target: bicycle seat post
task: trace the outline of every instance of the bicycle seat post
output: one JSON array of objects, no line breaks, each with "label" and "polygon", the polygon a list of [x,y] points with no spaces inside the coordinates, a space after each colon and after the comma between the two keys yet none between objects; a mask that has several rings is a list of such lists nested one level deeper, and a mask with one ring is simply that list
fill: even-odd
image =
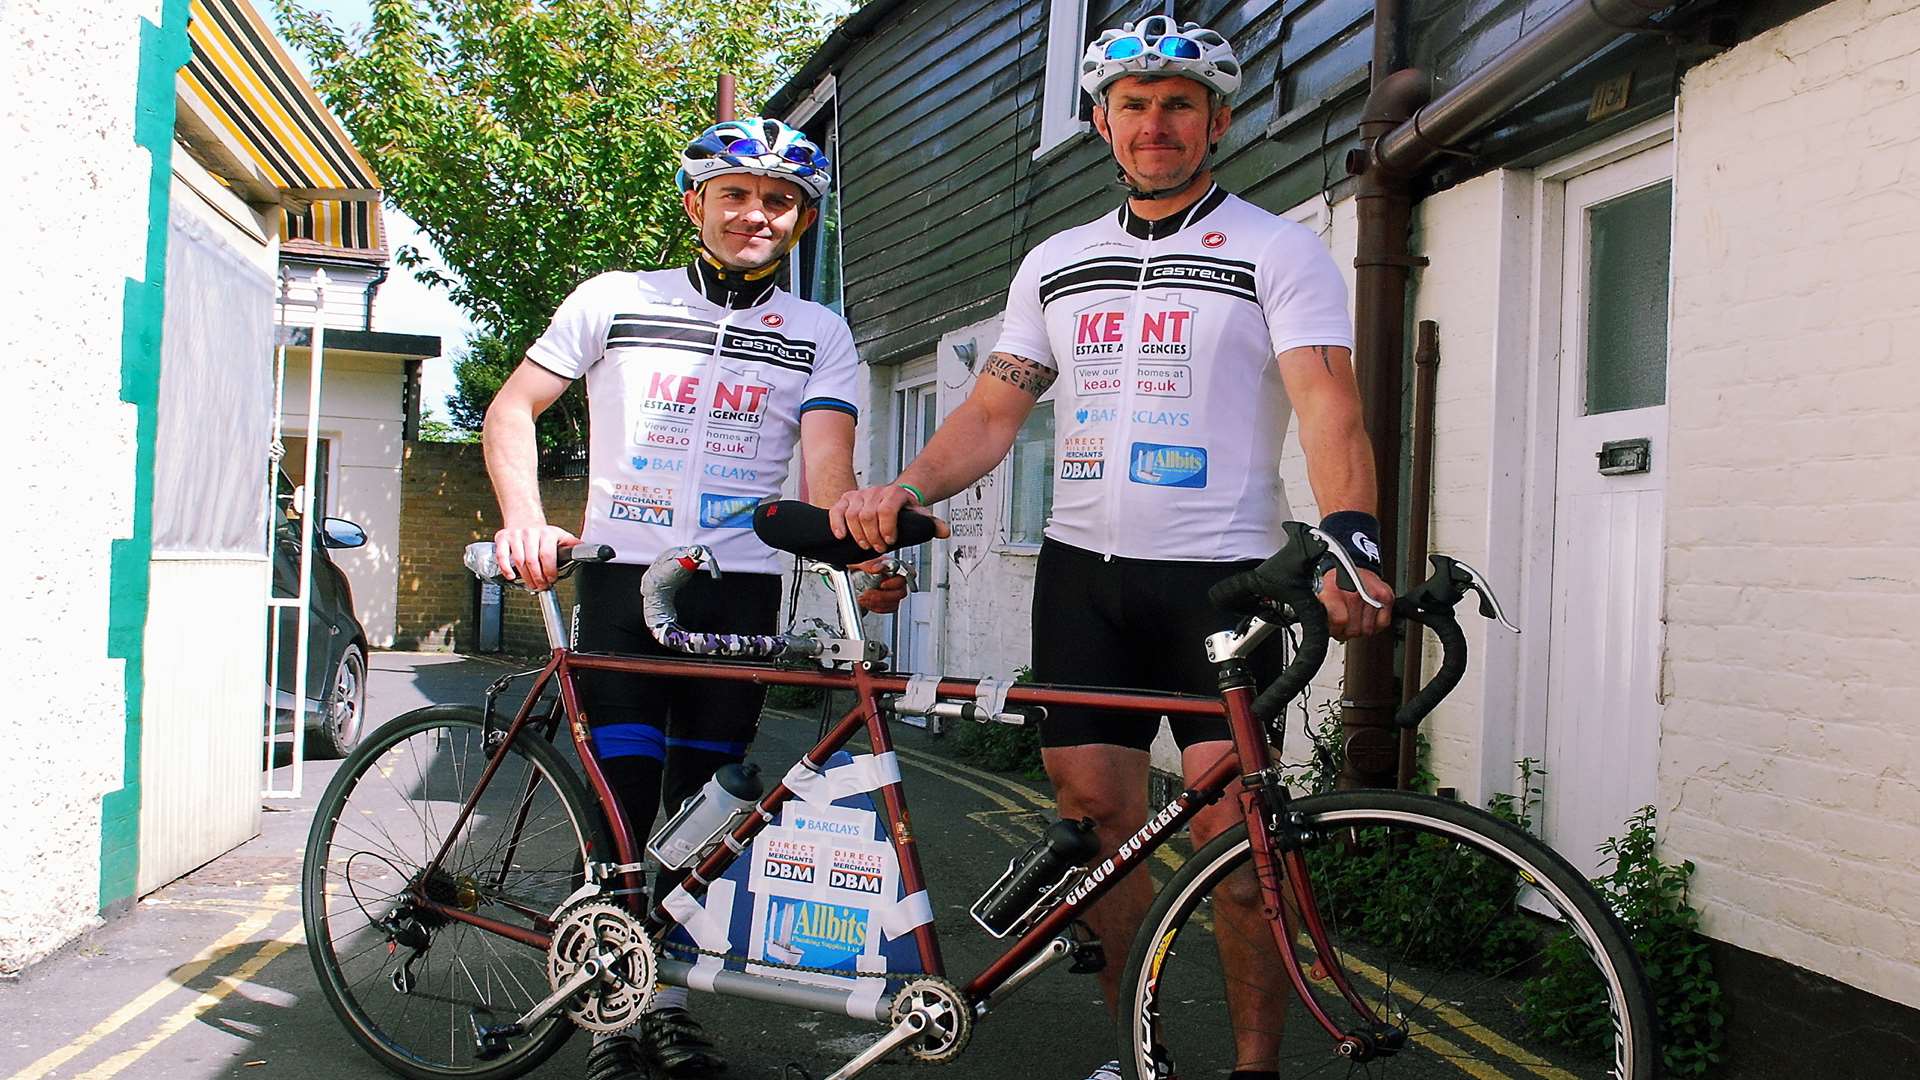
[{"label": "bicycle seat post", "polygon": [[857,598],[853,590],[850,572],[843,567],[822,568],[834,591],[841,633],[846,638],[857,643],[864,643],[860,610]]},{"label": "bicycle seat post", "polygon": [[558,649],[569,645],[566,621],[562,618],[554,589],[550,587],[537,593],[550,649]]}]

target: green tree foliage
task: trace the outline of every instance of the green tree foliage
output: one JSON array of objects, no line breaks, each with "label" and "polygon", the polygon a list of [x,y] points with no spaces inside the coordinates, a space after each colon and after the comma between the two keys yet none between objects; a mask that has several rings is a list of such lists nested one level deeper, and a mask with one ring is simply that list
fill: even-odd
[{"label": "green tree foliage", "polygon": [[[669,266],[690,258],[695,242],[673,182],[680,147],[712,121],[717,75],[735,74],[741,108],[750,112],[822,38],[827,22],[812,0],[373,0],[369,27],[351,33],[293,0],[273,0],[282,36],[310,58],[317,88],[380,176],[388,194],[432,240],[457,280],[427,267],[419,250],[403,246],[395,259],[427,284],[445,286],[481,329],[459,369],[461,399],[453,411],[455,425],[474,428],[497,386],[575,285],[601,271]],[[543,442],[579,436],[578,398],[543,428]]]}]

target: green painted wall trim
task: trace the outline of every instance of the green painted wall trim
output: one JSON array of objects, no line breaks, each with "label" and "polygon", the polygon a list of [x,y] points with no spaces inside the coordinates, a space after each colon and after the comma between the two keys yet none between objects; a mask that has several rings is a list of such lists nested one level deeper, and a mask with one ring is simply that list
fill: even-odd
[{"label": "green painted wall trim", "polygon": [[135,108],[135,142],[149,151],[152,162],[148,185],[146,248],[143,278],[125,281],[120,397],[138,409],[131,535],[112,542],[107,655],[124,660],[125,725],[122,788],[103,797],[100,872],[100,905],[103,910],[133,899],[138,868],[141,756],[144,680],[144,633],[149,607],[153,480],[171,178],[176,74],[189,58],[189,0],[162,0],[162,23],[140,22],[140,59]]}]

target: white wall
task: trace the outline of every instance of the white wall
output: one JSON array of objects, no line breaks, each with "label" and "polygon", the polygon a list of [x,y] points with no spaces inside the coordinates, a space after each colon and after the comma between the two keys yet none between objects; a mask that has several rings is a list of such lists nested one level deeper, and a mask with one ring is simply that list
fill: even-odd
[{"label": "white wall", "polygon": [[7,463],[0,490],[12,527],[5,530],[5,577],[0,651],[16,673],[7,729],[14,774],[0,789],[0,864],[15,869],[0,876],[0,972],[16,971],[95,923],[100,902],[101,797],[121,787],[127,702],[122,660],[107,658],[111,544],[130,535],[136,446],[136,410],[119,399],[127,280],[145,277],[152,156],[133,141],[143,21],[159,19],[158,0],[15,0],[0,7],[0,171],[0,194],[25,229],[6,259],[10,318],[0,321],[0,455]]},{"label": "white wall", "polygon": [[[1920,188],[1920,11],[1914,4],[1840,0],[1731,51],[1688,74],[1678,106],[1669,376],[1670,452],[1660,796],[1665,858],[1697,863],[1692,893],[1708,934],[1908,1004],[1920,1004],[1920,727],[1920,638],[1912,627],[1920,599],[1920,380],[1914,377],[1920,279],[1913,192]],[[1540,352],[1529,340],[1538,196],[1532,174],[1498,172],[1428,198],[1418,209],[1414,248],[1434,261],[1419,277],[1414,315],[1440,322],[1433,547],[1476,562],[1502,590],[1518,596],[1522,626],[1544,627],[1547,571],[1518,534],[1529,519],[1522,491],[1553,458],[1540,433]],[[1529,751],[1525,727],[1542,673],[1518,644],[1473,619],[1464,621],[1477,658],[1465,681],[1429,724],[1437,772],[1477,796],[1510,788],[1510,758]]]},{"label": "white wall", "polygon": [[[331,515],[354,521],[366,530],[369,542],[361,548],[329,552],[350,580],[356,611],[374,647],[391,646],[394,636],[401,488],[404,372],[400,361],[326,349],[323,362],[320,436],[334,438]],[[308,385],[308,349],[288,349],[284,415],[287,435],[304,435]]]},{"label": "white wall", "polygon": [[1920,308],[1920,198],[1920,8],[1910,1],[1839,0],[1735,49],[1689,74],[1680,99],[1672,309],[1672,478],[1669,496],[1667,700],[1660,776],[1670,855],[1698,863],[1695,891],[1708,933],[1911,1005],[1920,1005],[1920,550]]},{"label": "white wall", "polygon": [[[382,275],[380,268],[330,264],[325,267],[327,278],[324,323],[328,328],[359,331],[369,330],[369,305],[366,287]],[[292,325],[311,325],[315,291],[313,283],[315,266],[307,263],[291,263],[284,268],[285,295],[288,302],[286,322]]]}]

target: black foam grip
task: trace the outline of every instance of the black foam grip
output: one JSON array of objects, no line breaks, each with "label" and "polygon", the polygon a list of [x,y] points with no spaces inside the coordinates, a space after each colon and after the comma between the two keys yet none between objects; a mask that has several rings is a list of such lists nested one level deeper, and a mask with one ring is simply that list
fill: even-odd
[{"label": "black foam grip", "polygon": [[[799,500],[782,500],[757,506],[752,523],[757,536],[771,547],[837,566],[867,561],[885,553],[868,550],[851,538],[840,539],[833,535],[828,511]],[[935,521],[927,515],[903,508],[897,523],[897,542],[891,550],[923,543],[935,537]]]},{"label": "black foam grip", "polygon": [[1417,623],[1431,630],[1439,640],[1443,649],[1441,663],[1434,677],[1396,711],[1394,721],[1401,728],[1415,728],[1460,682],[1467,668],[1468,650],[1464,633],[1450,610],[1428,610],[1403,597],[1395,600],[1393,610],[1396,618]]},{"label": "black foam grip", "polygon": [[1330,631],[1326,610],[1310,589],[1292,589],[1278,599],[1288,607],[1301,630],[1300,641],[1289,662],[1274,682],[1256,698],[1251,707],[1254,717],[1264,724],[1279,716],[1291,700],[1304,690],[1324,662],[1329,647]]},{"label": "black foam grip", "polygon": [[591,545],[583,543],[559,550],[559,564],[564,565],[570,562],[607,562],[615,558],[615,552],[612,547],[605,545]]}]

